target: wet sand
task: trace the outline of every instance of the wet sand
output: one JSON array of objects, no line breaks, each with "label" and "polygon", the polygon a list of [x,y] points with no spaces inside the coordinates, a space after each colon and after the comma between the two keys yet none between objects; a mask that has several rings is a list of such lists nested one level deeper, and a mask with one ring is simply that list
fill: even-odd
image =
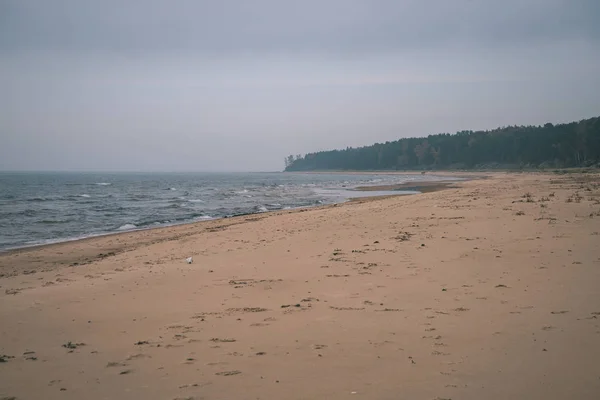
[{"label": "wet sand", "polygon": [[457,188],[461,186],[457,182],[435,181],[428,181],[424,182],[410,182],[398,184],[371,186],[361,186],[356,188],[356,190],[363,191],[413,191],[423,193],[429,193],[453,187]]},{"label": "wet sand", "polygon": [[[0,254],[0,398],[33,399],[477,399],[600,399],[600,175],[592,174],[547,175],[494,173],[483,179],[454,183],[439,191],[288,212],[277,212],[115,235]],[[193,255],[192,265],[184,261]]]}]

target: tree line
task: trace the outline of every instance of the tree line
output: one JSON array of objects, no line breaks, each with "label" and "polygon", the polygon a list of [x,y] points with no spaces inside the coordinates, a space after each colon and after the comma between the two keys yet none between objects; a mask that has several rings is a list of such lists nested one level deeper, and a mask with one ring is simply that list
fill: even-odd
[{"label": "tree line", "polygon": [[285,171],[336,170],[380,170],[502,168],[556,168],[600,166],[600,116],[575,122],[554,125],[550,122],[542,126],[511,126],[483,131],[461,131],[454,134],[442,133],[420,138],[408,138],[356,148],[349,147],[343,150],[322,151],[303,155],[291,155],[285,158]]}]

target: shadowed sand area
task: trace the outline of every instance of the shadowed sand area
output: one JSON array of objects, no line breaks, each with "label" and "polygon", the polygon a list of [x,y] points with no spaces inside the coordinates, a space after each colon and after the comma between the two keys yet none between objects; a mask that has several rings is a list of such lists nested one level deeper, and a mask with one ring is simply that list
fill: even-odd
[{"label": "shadowed sand area", "polygon": [[114,235],[0,254],[0,399],[364,399],[600,399],[600,174],[563,175],[491,173],[486,178],[431,186],[431,192],[301,210],[269,213]]}]

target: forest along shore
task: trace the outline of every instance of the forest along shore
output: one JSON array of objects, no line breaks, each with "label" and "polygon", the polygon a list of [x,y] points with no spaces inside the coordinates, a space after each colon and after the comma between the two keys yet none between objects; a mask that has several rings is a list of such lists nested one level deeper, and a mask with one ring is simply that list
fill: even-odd
[{"label": "forest along shore", "polygon": [[332,150],[285,157],[286,171],[345,170],[444,169],[477,169],[503,168],[512,169],[538,167],[545,168],[600,167],[600,116],[574,122],[559,124],[548,123],[543,126],[508,126],[482,131],[463,130],[452,134],[444,133],[420,137],[404,138],[394,141],[355,148],[350,147],[342,150]]},{"label": "forest along shore", "polygon": [[0,254],[0,398],[93,399],[116,398],[154,399],[309,398],[345,399],[351,396],[373,399],[410,398],[464,398],[597,399],[600,395],[600,299],[597,294],[600,278],[600,174],[494,173],[483,179],[452,183],[440,191],[294,211],[269,213],[102,237]]}]

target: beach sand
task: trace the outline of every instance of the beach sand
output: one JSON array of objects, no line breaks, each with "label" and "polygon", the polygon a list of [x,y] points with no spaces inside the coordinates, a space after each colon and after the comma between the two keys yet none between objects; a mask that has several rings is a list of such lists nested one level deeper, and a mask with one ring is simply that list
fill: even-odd
[{"label": "beach sand", "polygon": [[289,212],[276,212],[109,236],[0,254],[0,399],[454,399],[600,399],[600,175],[561,175],[492,173],[483,179],[455,183],[440,191]]}]

